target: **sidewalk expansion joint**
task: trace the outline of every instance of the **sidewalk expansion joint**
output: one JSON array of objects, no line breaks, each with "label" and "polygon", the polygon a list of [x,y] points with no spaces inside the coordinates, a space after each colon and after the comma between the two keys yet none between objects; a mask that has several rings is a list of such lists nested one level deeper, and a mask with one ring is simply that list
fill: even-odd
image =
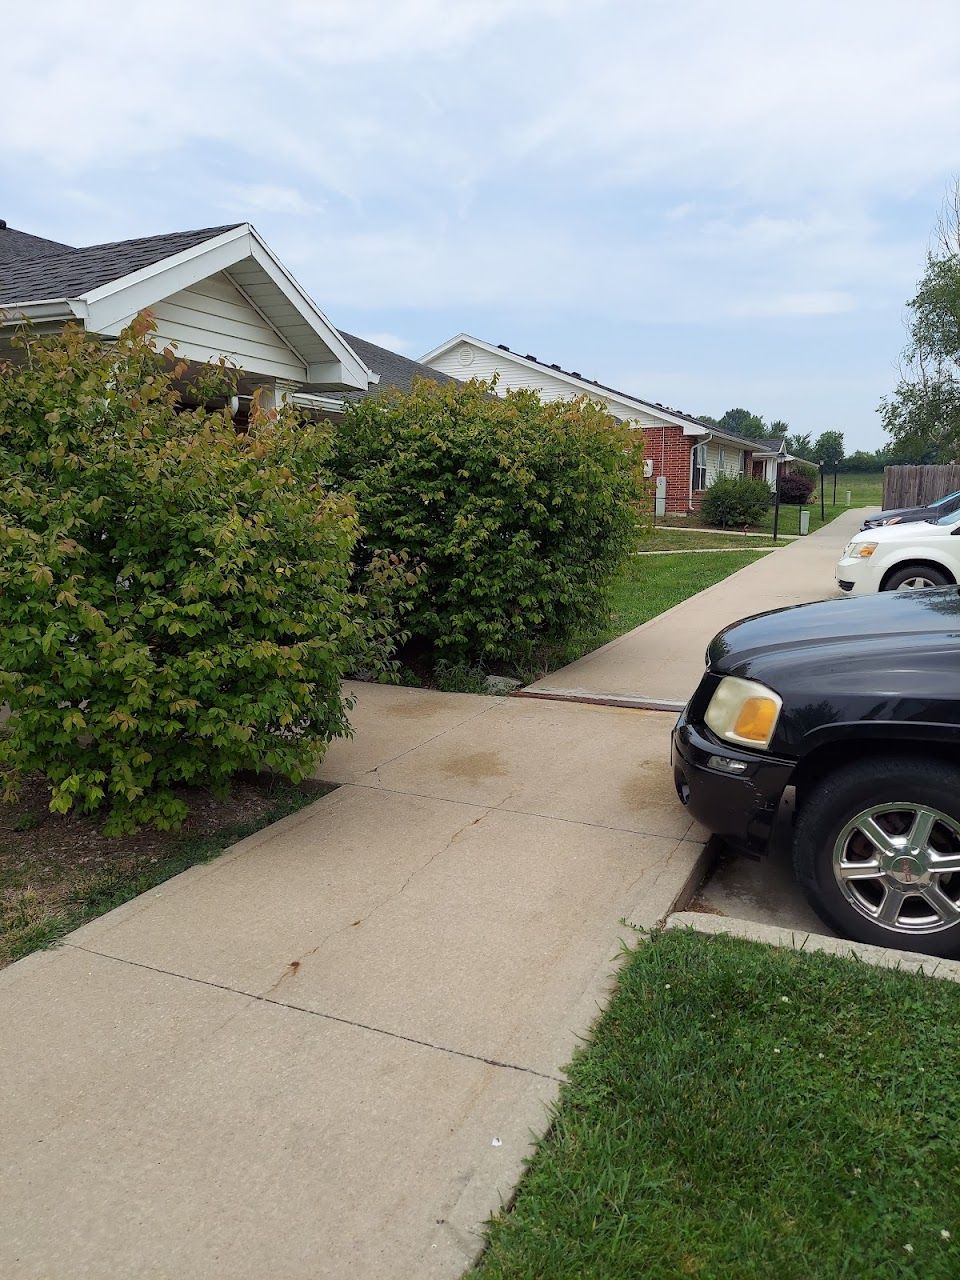
[{"label": "sidewalk expansion joint", "polygon": [[122,957],[116,956],[74,943],[64,941],[60,945],[116,963],[130,966],[224,992],[261,1003],[309,1015],[324,1020],[366,1031],[392,1039],[494,1067],[526,1074],[561,1084],[565,1083],[564,1078],[551,1073],[457,1049],[361,1022],[356,1020],[299,1005],[235,987]]},{"label": "sidewalk expansion joint", "polygon": [[588,692],[548,688],[539,689],[523,689],[515,692],[512,697],[568,702],[590,705],[605,706],[679,714],[685,707],[685,702],[673,700],[652,698],[641,694],[631,695],[595,694]]}]

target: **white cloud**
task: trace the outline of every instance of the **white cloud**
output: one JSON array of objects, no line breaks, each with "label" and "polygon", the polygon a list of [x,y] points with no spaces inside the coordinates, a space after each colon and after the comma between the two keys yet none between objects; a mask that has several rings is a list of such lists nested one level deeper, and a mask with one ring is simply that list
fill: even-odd
[{"label": "white cloud", "polygon": [[294,215],[303,216],[319,212],[321,205],[306,199],[300,191],[292,187],[263,184],[257,185],[236,187],[225,203],[225,206],[235,212],[243,213],[251,210],[283,215]]},{"label": "white cloud", "polygon": [[856,301],[850,294],[839,291],[814,291],[782,294],[739,301],[731,307],[731,314],[741,317],[761,317],[820,316],[837,314],[852,310]]},{"label": "white cloud", "polygon": [[408,354],[414,345],[408,340],[392,332],[369,332],[364,330],[358,336],[373,344],[401,354]]},{"label": "white cloud", "polygon": [[[787,326],[862,325],[890,315],[889,352],[895,357],[900,311],[921,266],[928,229],[950,172],[960,171],[960,9],[954,0],[811,0],[793,7],[762,0],[675,0],[670,5],[608,0],[307,0],[169,0],[161,12],[119,0],[15,6],[4,24],[4,125],[0,151],[8,185],[0,215],[73,244],[218,221],[217,209],[252,219],[324,308],[366,314],[378,329],[421,332],[412,312],[481,313],[500,334],[547,349],[541,331],[567,324],[566,352],[617,341],[636,324],[693,324],[718,337],[733,329],[761,337]],[[753,344],[743,341],[743,362],[756,358]]]}]

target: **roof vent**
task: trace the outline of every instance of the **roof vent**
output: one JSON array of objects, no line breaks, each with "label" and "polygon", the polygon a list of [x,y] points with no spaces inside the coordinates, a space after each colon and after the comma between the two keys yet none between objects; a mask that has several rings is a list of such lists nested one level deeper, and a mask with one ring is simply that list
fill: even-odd
[{"label": "roof vent", "polygon": [[533,362],[538,362],[536,356],[529,353],[526,353],[524,357],[525,358]]},{"label": "roof vent", "polygon": [[0,229],[5,229],[7,228],[7,224],[6,220],[2,219],[0,219]]},{"label": "roof vent", "polygon": [[578,378],[582,377],[581,373],[578,371],[571,371],[571,376]]},{"label": "roof vent", "polygon": [[500,349],[509,352],[510,348],[505,344],[498,344],[498,349]]},{"label": "roof vent", "polygon": [[555,363],[551,363],[550,367],[555,370],[563,372],[560,365]]}]

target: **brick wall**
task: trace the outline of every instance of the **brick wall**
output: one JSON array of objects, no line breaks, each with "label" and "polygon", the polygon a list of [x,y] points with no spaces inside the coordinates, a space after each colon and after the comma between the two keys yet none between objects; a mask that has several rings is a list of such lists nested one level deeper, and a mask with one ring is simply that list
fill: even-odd
[{"label": "brick wall", "polygon": [[[653,462],[653,476],[665,475],[667,480],[667,492],[666,509],[668,513],[685,513],[691,509],[690,494],[690,459],[694,438],[683,435],[682,427],[670,425],[661,427],[644,427],[645,457]],[[693,509],[698,509],[700,495],[694,493]]]}]

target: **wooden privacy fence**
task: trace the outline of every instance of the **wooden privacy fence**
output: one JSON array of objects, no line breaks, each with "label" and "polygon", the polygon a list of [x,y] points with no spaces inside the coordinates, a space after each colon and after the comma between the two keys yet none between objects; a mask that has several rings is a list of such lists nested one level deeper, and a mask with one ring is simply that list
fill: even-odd
[{"label": "wooden privacy fence", "polygon": [[904,508],[925,505],[960,489],[960,465],[902,465],[884,467],[883,509]]}]

